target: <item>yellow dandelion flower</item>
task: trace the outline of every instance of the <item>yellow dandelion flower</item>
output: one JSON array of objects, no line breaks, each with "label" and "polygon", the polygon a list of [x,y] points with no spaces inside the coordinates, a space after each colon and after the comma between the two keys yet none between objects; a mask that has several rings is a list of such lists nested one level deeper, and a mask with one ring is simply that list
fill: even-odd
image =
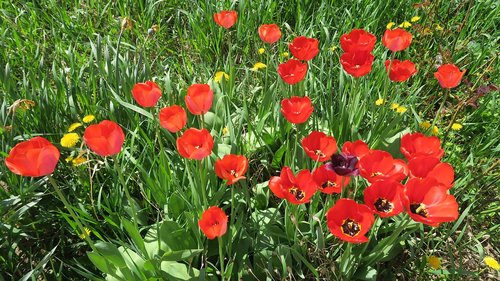
[{"label": "yellow dandelion flower", "polygon": [[390,107],[390,109],[395,110],[399,107],[399,104],[397,103],[392,103]]},{"label": "yellow dandelion flower", "polygon": [[222,131],[223,136],[227,135],[229,132],[228,128],[226,127],[224,127]]},{"label": "yellow dandelion flower", "polygon": [[457,131],[462,129],[463,127],[464,126],[458,123],[453,123],[451,127],[451,129]]},{"label": "yellow dandelion flower", "polygon": [[425,29],[424,27],[423,34],[426,35],[431,35],[432,33],[431,29],[427,27]]},{"label": "yellow dandelion flower", "polygon": [[72,132],[73,131],[79,127],[83,126],[82,125],[82,123],[75,123],[71,124],[68,128],[68,132]]},{"label": "yellow dandelion flower", "polygon": [[490,256],[485,256],[483,260],[486,265],[491,268],[495,270],[500,270],[500,265],[496,259]]},{"label": "yellow dandelion flower", "polygon": [[68,164],[70,162],[75,158],[73,156],[69,156],[65,158],[65,160]]},{"label": "yellow dandelion flower", "polygon": [[420,127],[424,128],[422,129],[427,129],[431,127],[431,123],[427,121],[424,121],[420,123]]},{"label": "yellow dandelion flower", "polygon": [[93,115],[87,115],[83,117],[82,121],[85,123],[89,123],[95,120],[95,116]]},{"label": "yellow dandelion flower", "polygon": [[259,54],[261,54],[265,53],[265,49],[263,48],[259,48],[258,51]]},{"label": "yellow dandelion flower", "polygon": [[406,112],[407,110],[408,109],[404,106],[399,106],[396,108],[396,112],[402,114]]},{"label": "yellow dandelion flower", "polygon": [[389,22],[386,26],[387,29],[391,29],[397,24],[394,22]]},{"label": "yellow dandelion flower", "polygon": [[253,68],[250,69],[253,71],[258,71],[259,69],[263,69],[267,67],[264,63],[260,62],[258,62],[254,64]]},{"label": "yellow dandelion flower", "polygon": [[74,147],[78,142],[80,138],[80,136],[76,133],[66,133],[68,134],[64,134],[60,141],[61,146],[69,148]]},{"label": "yellow dandelion flower", "polygon": [[433,255],[432,255],[427,258],[427,263],[431,268],[436,269],[436,270],[441,268],[441,262],[440,258],[437,257]]},{"label": "yellow dandelion flower", "polygon": [[381,98],[380,98],[376,100],[375,105],[379,106],[385,103],[385,100]]},{"label": "yellow dandelion flower", "polygon": [[227,82],[229,79],[229,75],[226,73],[222,71],[217,71],[219,72],[216,72],[214,79],[215,82],[220,82],[222,79],[223,76]]},{"label": "yellow dandelion flower", "polygon": [[79,156],[78,157],[72,160],[73,167],[74,166],[78,166],[86,162],[88,160],[85,157]]},{"label": "yellow dandelion flower", "polygon": [[412,17],[410,21],[412,22],[416,22],[420,20],[420,17],[419,16],[416,16]]},{"label": "yellow dandelion flower", "polygon": [[443,27],[442,28],[439,24],[435,24],[435,29],[439,31],[443,31],[444,30]]},{"label": "yellow dandelion flower", "polygon": [[401,28],[408,28],[412,26],[412,24],[410,22],[406,21],[405,21],[398,26]]},{"label": "yellow dandelion flower", "polygon": [[436,136],[437,136],[439,132],[439,128],[436,126],[434,126],[432,130],[432,134]]},{"label": "yellow dandelion flower", "polygon": [[337,46],[332,46],[328,49],[332,52],[334,52],[337,48]]},{"label": "yellow dandelion flower", "polygon": [[82,239],[85,239],[90,236],[91,232],[87,227],[84,227],[84,232],[80,234],[79,233],[79,237]]},{"label": "yellow dandelion flower", "polygon": [[282,55],[282,57],[287,58],[285,57],[289,57],[289,53],[288,52],[284,52],[280,55]]}]

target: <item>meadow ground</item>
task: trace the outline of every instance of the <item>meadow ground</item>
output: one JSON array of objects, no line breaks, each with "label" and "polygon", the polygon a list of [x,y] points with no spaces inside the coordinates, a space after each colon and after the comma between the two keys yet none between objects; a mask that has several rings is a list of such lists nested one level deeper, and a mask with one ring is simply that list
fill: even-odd
[{"label": "meadow ground", "polygon": [[[195,0],[123,1],[16,1],[0,1],[0,218],[0,280],[437,280],[499,280],[499,248],[499,113],[498,109],[500,4],[496,1],[405,1],[381,0],[329,1],[303,0],[199,1]],[[302,189],[306,171],[285,192],[277,190],[286,185],[279,176],[285,165],[294,172],[319,169],[320,162],[309,157],[301,140],[317,130],[335,138],[334,150],[340,151],[347,141],[363,140],[372,150],[384,150],[406,166],[409,157],[401,149],[401,137],[415,131],[439,138],[445,155],[436,162],[449,163],[454,169],[453,187],[439,195],[458,202],[458,215],[435,227],[411,219],[431,215],[434,209],[409,206],[404,213],[388,218],[377,218],[370,225],[356,215],[344,218],[336,235],[326,213],[347,197],[366,204],[367,179],[384,173],[372,170],[378,159],[390,157],[379,153],[371,162],[359,156],[361,176],[344,177],[338,184],[350,183],[340,193],[326,194]],[[51,176],[27,177],[14,174],[5,161],[14,145],[37,136],[47,138],[61,152],[59,161]],[[340,62],[344,51],[339,38],[355,29],[363,29],[376,36],[371,71],[358,79],[348,74]],[[289,44],[300,35],[319,40],[319,53],[307,62],[306,78],[294,85],[287,84],[276,69],[293,56]],[[124,130],[125,142],[113,156],[103,157],[84,135],[85,130],[104,120],[113,120]],[[249,163],[243,178],[228,186],[214,167],[217,160],[228,154],[244,155]],[[179,149],[178,140],[189,128],[206,128],[214,142],[213,148],[197,135],[183,149],[209,145],[208,155],[201,160],[188,159]],[[207,83],[215,95],[206,115],[195,115],[185,98],[190,85]],[[180,132],[172,133],[161,126],[158,117],[161,108],[175,104],[187,109],[187,123]],[[304,123],[294,124],[283,110],[282,99],[308,96],[314,108]],[[154,80],[163,93],[154,107],[142,107],[130,93],[136,83]],[[390,81],[383,62],[390,59],[411,60],[418,71],[404,82]],[[208,239],[198,221],[210,205],[222,208],[229,221],[217,220],[218,239]],[[443,89],[434,74],[442,64],[453,64],[466,71],[456,88]],[[412,34],[412,43],[402,51],[392,52],[381,42],[385,31],[400,28]],[[276,23],[283,34],[276,43],[268,44],[259,39],[259,25]],[[213,15],[223,10],[236,10],[237,22],[226,29],[215,23]],[[369,243],[350,243],[345,240],[368,230]],[[410,188],[406,170],[402,179],[407,197]],[[358,206],[334,210],[336,217]],[[441,181],[445,174],[439,170],[434,177]],[[61,141],[73,123],[72,134]],[[227,232],[218,228],[227,223]]]}]

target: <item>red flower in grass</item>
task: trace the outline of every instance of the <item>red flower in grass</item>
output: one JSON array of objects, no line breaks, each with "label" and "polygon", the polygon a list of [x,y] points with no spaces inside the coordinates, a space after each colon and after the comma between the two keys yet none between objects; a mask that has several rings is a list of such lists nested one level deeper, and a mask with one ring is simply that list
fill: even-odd
[{"label": "red flower in grass", "polygon": [[280,64],[277,71],[284,82],[288,84],[293,85],[303,80],[306,76],[308,67],[306,63],[303,63],[298,60],[294,59],[290,59],[285,63]]},{"label": "red flower in grass", "polygon": [[461,71],[458,67],[453,64],[444,64],[443,66],[442,64],[434,74],[434,76],[438,81],[442,88],[453,88],[457,87],[460,83],[462,78],[466,71]]},{"label": "red flower in grass", "polygon": [[201,218],[198,222],[198,224],[203,233],[206,235],[208,239],[214,239],[217,237],[222,237],[226,233],[227,229],[228,218],[224,211],[220,208],[216,206],[212,206],[203,212]]},{"label": "red flower in grass", "polygon": [[328,160],[337,150],[337,144],[335,138],[318,131],[313,131],[307,137],[302,140],[302,146],[307,155],[315,161],[322,162]]},{"label": "red flower in grass", "polygon": [[210,155],[214,144],[214,141],[210,133],[207,129],[203,129],[189,128],[177,139],[176,143],[179,154],[183,157],[190,159],[201,160],[206,157]]},{"label": "red flower in grass", "polygon": [[185,97],[185,102],[188,109],[193,115],[200,115],[204,114],[208,112],[212,106],[212,103],[214,95],[213,92],[208,84],[193,84],[188,88],[187,93]]},{"label": "red flower in grass", "polygon": [[280,28],[275,24],[262,24],[259,28],[258,30],[259,36],[261,40],[267,43],[272,44],[276,42],[280,39],[282,34],[281,33]]},{"label": "red flower in grass", "polygon": [[440,184],[450,189],[453,185],[454,177],[454,169],[450,164],[441,162],[439,159],[432,156],[419,156],[411,159],[408,163],[410,178],[433,178]]},{"label": "red flower in grass", "polygon": [[288,99],[283,99],[281,103],[281,111],[287,121],[294,124],[298,124],[306,122],[309,117],[312,113],[314,109],[311,100],[307,97],[300,97],[294,96]]},{"label": "red flower in grass", "polygon": [[397,28],[392,30],[387,28],[382,38],[382,42],[385,47],[394,52],[401,51],[407,48],[411,44],[412,40],[412,34],[409,32],[405,30],[400,28]]},{"label": "red flower in grass", "polygon": [[172,106],[161,109],[159,115],[160,125],[164,128],[173,133],[180,131],[186,125],[187,121],[187,115],[185,111],[181,106],[177,105]]},{"label": "red flower in grass", "polygon": [[299,60],[308,61],[312,59],[317,55],[319,51],[318,47],[319,41],[314,38],[310,38],[303,36],[301,36],[296,38],[290,43],[289,48],[293,56]]},{"label": "red flower in grass", "polygon": [[248,167],[248,161],[246,157],[241,155],[228,154],[230,155],[225,155],[222,159],[218,159],[215,163],[215,173],[219,178],[227,180],[227,185],[231,185],[235,183],[241,179],[247,178],[244,176],[247,171]]},{"label": "red flower in grass", "polygon": [[220,26],[227,29],[231,28],[237,21],[238,16],[236,11],[232,10],[230,11],[222,11],[219,13],[215,13],[213,16],[215,23]]},{"label": "red flower in grass", "polygon": [[11,150],[5,160],[5,164],[10,171],[18,175],[30,177],[40,177],[53,173],[58,162],[60,154],[57,148],[46,139],[42,137],[34,137],[32,139],[18,143]]},{"label": "red flower in grass", "polygon": [[350,33],[344,34],[340,37],[340,41],[341,47],[344,52],[371,52],[374,48],[376,40],[376,37],[372,34],[362,29],[353,29]]},{"label": "red flower in grass", "polygon": [[374,61],[374,57],[371,53],[367,52],[349,52],[341,55],[340,62],[344,70],[349,74],[357,78],[366,75],[371,71],[373,62]]},{"label": "red flower in grass", "polygon": [[288,200],[291,204],[301,204],[309,202],[311,197],[312,197],[318,188],[317,184],[315,183],[309,170],[303,170],[298,173],[296,178],[290,168],[285,166],[282,169],[281,173],[279,177],[275,176],[270,179],[269,183],[269,187],[274,194],[279,198]]},{"label": "red flower in grass", "polygon": [[368,239],[365,235],[369,230],[373,224],[374,220],[374,216],[369,207],[363,204],[359,204],[354,201],[355,200],[342,198],[338,200],[334,206],[328,210],[326,215],[328,227],[333,235],[344,241],[354,243],[363,243],[368,241]]},{"label": "red flower in grass", "polygon": [[364,141],[360,140],[356,140],[355,142],[351,142],[349,141],[345,142],[342,148],[342,153],[346,155],[353,155],[360,159],[370,151],[369,147],[368,146]]},{"label": "red flower in grass", "polygon": [[338,175],[332,170],[328,169],[326,165],[322,165],[315,170],[312,174],[314,180],[318,186],[321,192],[327,194],[337,193],[341,193],[343,187],[347,186],[350,180],[350,177],[343,177]]},{"label": "red flower in grass", "polygon": [[151,107],[155,106],[162,94],[162,91],[156,83],[152,81],[147,81],[143,83],[138,83],[134,85],[133,89],[131,90],[133,97],[140,106],[147,107]]},{"label": "red flower in grass", "polygon": [[398,182],[390,180],[380,180],[372,184],[364,190],[364,201],[367,206],[375,213],[376,213],[381,217],[388,217],[397,215],[404,210],[401,198],[404,188],[402,184]]},{"label": "red flower in grass", "polygon": [[411,218],[416,221],[432,226],[439,226],[439,223],[455,221],[458,217],[458,205],[454,196],[447,193],[448,189],[444,186],[439,184],[432,178],[423,179],[413,178],[408,181],[405,186],[404,193],[402,198],[404,206]]},{"label": "red flower in grass", "polygon": [[125,139],[124,133],[121,127],[117,123],[108,120],[104,120],[97,124],[91,125],[85,129],[83,138],[88,148],[97,154],[104,157],[118,154],[121,150]]},{"label": "red flower in grass", "polygon": [[408,173],[408,169],[406,164],[403,160],[397,159],[393,159],[392,155],[386,151],[376,150],[371,150],[370,152],[360,159],[359,164],[360,175],[366,179],[371,183],[380,180],[393,180],[399,182],[406,178]]},{"label": "red flower in grass", "polygon": [[[401,61],[394,59],[391,64],[391,60],[386,60],[385,63],[386,71],[389,71],[389,77],[391,81],[399,82],[403,82],[407,80],[416,73],[417,73],[417,69],[416,69],[414,64],[410,61],[409,60]],[[390,65],[390,71],[388,70]]]},{"label": "red flower in grass", "polygon": [[406,133],[401,139],[401,143],[400,150],[407,160],[411,160],[413,157],[422,156],[432,156],[439,159],[444,155],[444,151],[440,146],[440,139],[434,136],[428,137],[420,133]]}]

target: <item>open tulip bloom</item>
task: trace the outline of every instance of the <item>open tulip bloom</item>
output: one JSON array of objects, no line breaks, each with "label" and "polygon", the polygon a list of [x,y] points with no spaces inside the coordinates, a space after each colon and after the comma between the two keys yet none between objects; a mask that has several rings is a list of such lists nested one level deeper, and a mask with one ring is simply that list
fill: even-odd
[{"label": "open tulip bloom", "polygon": [[227,180],[227,185],[231,185],[242,179],[246,179],[245,174],[248,168],[248,161],[246,157],[241,155],[228,154],[230,155],[225,155],[222,159],[218,159],[215,163],[215,173],[219,178]]},{"label": "open tulip bloom", "polygon": [[307,155],[312,159],[319,162],[323,162],[329,159],[337,150],[337,144],[335,138],[318,131],[313,131],[307,137],[302,140],[302,146]]},{"label": "open tulip bloom", "polygon": [[329,209],[326,215],[327,225],[333,235],[344,241],[354,243],[363,243],[368,241],[368,239],[365,235],[370,229],[374,221],[374,216],[369,207],[363,204],[359,204],[354,201],[355,200],[342,198],[337,201],[333,207]]},{"label": "open tulip bloom", "polygon": [[314,180],[318,186],[321,192],[327,194],[337,193],[341,193],[343,187],[347,186],[350,180],[350,177],[344,177],[339,175],[332,170],[328,169],[326,165],[321,165],[320,167],[313,171],[312,175]]},{"label": "open tulip bloom", "polygon": [[289,167],[283,167],[283,168],[279,177],[275,176],[270,179],[269,183],[269,187],[271,190],[278,198],[285,199],[293,204],[301,204],[309,202],[311,198],[314,194],[317,191],[318,187],[311,174],[309,170],[302,170],[295,176]]}]

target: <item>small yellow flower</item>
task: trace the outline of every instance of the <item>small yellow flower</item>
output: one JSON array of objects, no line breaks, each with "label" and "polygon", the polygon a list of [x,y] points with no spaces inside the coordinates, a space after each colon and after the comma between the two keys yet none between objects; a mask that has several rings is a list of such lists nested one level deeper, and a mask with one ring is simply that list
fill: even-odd
[{"label": "small yellow flower", "polygon": [[456,131],[461,130],[463,126],[461,124],[457,123],[453,123],[451,127],[451,129]]},{"label": "small yellow flower", "polygon": [[69,148],[74,147],[78,142],[80,138],[80,136],[76,133],[66,133],[68,134],[64,134],[60,141],[61,146]]},{"label": "small yellow flower", "polygon": [[436,136],[437,136],[439,132],[439,128],[436,126],[434,126],[432,130],[432,134]]},{"label": "small yellow flower", "polygon": [[79,156],[78,157],[72,160],[73,167],[74,166],[78,166],[86,162],[88,160],[85,157]]},{"label": "small yellow flower", "polygon": [[263,48],[259,48],[258,51],[259,54],[261,54],[265,53],[265,49]]},{"label": "small yellow flower", "polygon": [[95,120],[95,116],[93,115],[87,115],[83,117],[82,121],[85,123],[89,123]]},{"label": "small yellow flower", "polygon": [[412,22],[416,22],[420,20],[420,17],[419,16],[416,16],[412,17],[410,21]]},{"label": "small yellow flower", "polygon": [[267,67],[264,63],[260,62],[258,62],[254,64],[253,68],[250,69],[253,71],[258,71],[259,69],[263,69]]},{"label": "small yellow flower", "polygon": [[395,110],[400,106],[398,103],[392,103],[390,107],[390,109]]},{"label": "small yellow flower", "polygon": [[427,27],[425,29],[424,27],[423,34],[426,35],[431,35],[432,33],[431,29]]},{"label": "small yellow flower", "polygon": [[442,28],[439,24],[435,24],[435,29],[439,31],[443,31],[444,30],[443,27]]},{"label": "small yellow flower", "polygon": [[289,53],[288,52],[284,52],[280,55],[282,55],[282,57],[287,58],[285,57],[289,57]]},{"label": "small yellow flower", "polygon": [[405,21],[398,26],[401,28],[408,28],[412,26],[412,24],[410,22],[406,21]]},{"label": "small yellow flower", "polygon": [[224,127],[222,131],[223,136],[227,135],[229,132],[228,128],[226,127]]},{"label": "small yellow flower", "polygon": [[337,46],[332,46],[328,49],[332,52],[334,52],[337,48]]},{"label": "small yellow flower", "polygon": [[441,262],[440,258],[437,257],[433,255],[432,255],[427,258],[427,264],[434,269],[436,269],[436,270],[441,268]]},{"label": "small yellow flower", "polygon": [[214,79],[215,82],[220,82],[222,79],[223,76],[227,82],[229,79],[229,75],[226,73],[222,71],[217,71],[219,72],[216,72]]},{"label": "small yellow flower", "polygon": [[391,29],[397,24],[394,22],[389,22],[386,26],[387,29]]},{"label": "small yellow flower", "polygon": [[420,125],[423,129],[427,129],[431,127],[431,123],[427,121],[424,121],[420,123]]},{"label": "small yellow flower", "polygon": [[73,131],[79,127],[83,126],[82,125],[82,123],[75,123],[71,124],[68,128],[68,132],[72,132]]},{"label": "small yellow flower", "polygon": [[379,106],[385,103],[385,100],[381,98],[380,98],[376,100],[375,105]]},{"label": "small yellow flower", "polygon": [[79,233],[79,237],[82,239],[85,239],[90,236],[91,232],[87,227],[84,227],[84,232],[80,234]]},{"label": "small yellow flower", "polygon": [[406,112],[407,110],[407,108],[403,106],[399,106],[396,108],[396,112],[402,114]]},{"label": "small yellow flower", "polygon": [[72,161],[74,159],[73,156],[67,156],[69,157],[65,158],[65,161],[68,163]]},{"label": "small yellow flower", "polygon": [[495,270],[500,270],[500,265],[496,259],[490,256],[485,256],[483,260],[486,265]]},{"label": "small yellow flower", "polygon": [[159,25],[155,24],[151,27],[151,30],[155,33],[159,31]]}]

